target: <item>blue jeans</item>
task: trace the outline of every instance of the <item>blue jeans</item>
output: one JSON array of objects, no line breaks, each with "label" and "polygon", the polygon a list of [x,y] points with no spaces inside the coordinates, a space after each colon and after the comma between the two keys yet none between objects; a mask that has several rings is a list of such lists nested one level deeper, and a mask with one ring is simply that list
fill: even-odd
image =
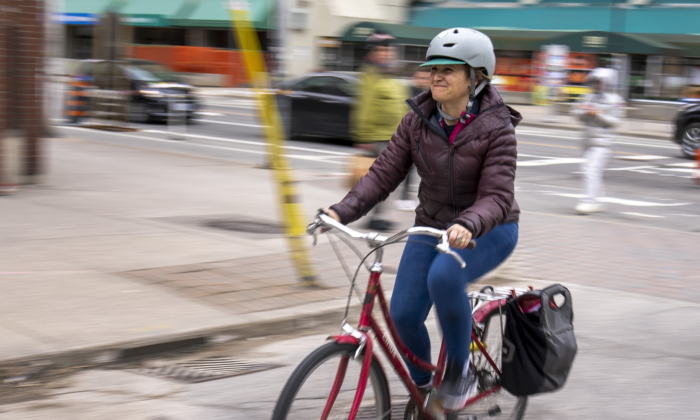
[{"label": "blue jeans", "polygon": [[[508,223],[499,226],[476,240],[478,246],[473,250],[457,250],[467,264],[466,269],[461,269],[458,263],[452,257],[440,253],[434,249],[438,239],[425,236],[413,236],[407,243],[401,259],[391,299],[390,313],[400,336],[410,350],[417,356],[426,361],[430,361],[431,357],[430,341],[425,322],[431,308],[434,303],[446,344],[447,356],[450,362],[462,365],[468,361],[471,338],[471,305],[466,292],[466,285],[477,280],[503,262],[514,251],[518,238],[518,223]],[[431,373],[420,370],[407,361],[409,372],[413,380],[419,385],[428,383],[431,377]]]}]

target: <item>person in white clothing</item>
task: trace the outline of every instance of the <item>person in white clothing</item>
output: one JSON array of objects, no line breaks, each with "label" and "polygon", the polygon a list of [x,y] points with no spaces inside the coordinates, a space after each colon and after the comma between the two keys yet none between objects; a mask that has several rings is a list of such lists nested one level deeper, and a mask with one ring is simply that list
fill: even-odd
[{"label": "person in white clothing", "polygon": [[584,125],[583,135],[584,161],[582,165],[584,189],[584,196],[575,208],[577,212],[584,214],[594,213],[603,210],[601,199],[604,195],[603,175],[607,161],[611,152],[616,128],[622,121],[625,103],[622,97],[612,91],[616,83],[617,75],[615,70],[607,68],[596,68],[587,76],[587,82],[594,92],[585,96],[572,111],[573,115],[577,117]]}]

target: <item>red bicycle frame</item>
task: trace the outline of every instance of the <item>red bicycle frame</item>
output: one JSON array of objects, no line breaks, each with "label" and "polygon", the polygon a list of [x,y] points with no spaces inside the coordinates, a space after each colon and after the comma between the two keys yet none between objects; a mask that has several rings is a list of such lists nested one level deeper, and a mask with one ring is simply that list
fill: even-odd
[{"label": "red bicycle frame", "polygon": [[[437,365],[430,364],[414,355],[401,340],[392,321],[380,281],[381,269],[372,268],[362,309],[358,328],[346,333],[331,338],[340,343],[350,343],[359,345],[358,354],[364,346],[364,359],[357,390],[348,420],[354,420],[356,416],[365,391],[374,349],[372,337],[367,333],[371,330],[378,339],[379,344],[385,354],[391,362],[396,372],[404,383],[417,406],[421,407],[421,414],[430,420],[434,420],[434,416],[424,410],[424,399],[403,365],[402,356],[421,370],[435,372],[434,379],[434,386],[439,387],[445,367],[446,352],[444,339],[441,347]],[[349,356],[344,356],[341,360],[331,392],[321,419],[326,420],[332,408],[343,382],[348,364]],[[372,314],[375,298],[378,298],[383,317],[390,335],[384,333]],[[496,373],[500,376],[500,371],[490,356],[472,328],[472,340],[483,354]],[[499,301],[493,301],[486,304],[478,311],[474,313],[474,322],[481,322],[488,313],[498,307]],[[465,401],[463,408],[499,390],[502,385],[496,385]],[[501,300],[500,304],[504,304],[506,300]]]}]

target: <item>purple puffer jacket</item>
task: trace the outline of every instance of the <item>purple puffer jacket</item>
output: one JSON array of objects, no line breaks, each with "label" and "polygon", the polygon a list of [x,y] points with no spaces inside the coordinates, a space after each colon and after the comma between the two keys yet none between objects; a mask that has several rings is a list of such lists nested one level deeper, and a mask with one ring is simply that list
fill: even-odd
[{"label": "purple puffer jacket", "polygon": [[436,105],[429,90],[407,101],[412,110],[403,119],[388,145],[371,167],[368,174],[359,180],[341,202],[332,206],[345,224],[355,221],[369,212],[377,203],[386,199],[400,184],[414,162],[421,180],[418,196],[420,203],[416,210],[416,225],[444,229],[457,222],[470,230],[475,238],[483,235],[500,224],[518,221],[520,210],[514,198],[514,183],[517,153],[514,128],[522,118],[518,112],[505,105],[496,89],[487,84],[480,95],[480,112],[472,122],[459,132],[451,145],[435,114]]}]

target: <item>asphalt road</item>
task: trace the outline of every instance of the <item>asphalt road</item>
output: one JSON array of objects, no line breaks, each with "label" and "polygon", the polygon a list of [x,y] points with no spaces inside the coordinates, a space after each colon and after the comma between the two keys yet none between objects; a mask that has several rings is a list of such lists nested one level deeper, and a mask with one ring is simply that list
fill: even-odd
[{"label": "asphalt road", "polygon": [[[597,217],[683,230],[700,230],[700,200],[697,187],[690,181],[695,162],[681,158],[679,148],[669,141],[626,137],[619,137],[605,175],[607,211]],[[267,151],[262,134],[262,126],[256,115],[254,100],[249,99],[208,96],[203,98],[204,104],[194,125],[170,127],[164,123],[146,124],[131,124],[140,131],[129,133],[117,133],[65,127],[58,130],[66,136],[178,153],[193,154],[255,165],[264,165],[267,158]],[[580,171],[581,154],[579,133],[575,131],[520,127],[517,131],[519,157],[516,183],[517,193],[516,197],[522,209],[526,210],[570,214],[581,192]],[[288,141],[285,147],[287,156],[294,168],[302,174],[310,172],[330,178],[342,177],[347,171],[347,159],[355,150],[347,143],[330,139],[306,139],[302,141]]]}]

